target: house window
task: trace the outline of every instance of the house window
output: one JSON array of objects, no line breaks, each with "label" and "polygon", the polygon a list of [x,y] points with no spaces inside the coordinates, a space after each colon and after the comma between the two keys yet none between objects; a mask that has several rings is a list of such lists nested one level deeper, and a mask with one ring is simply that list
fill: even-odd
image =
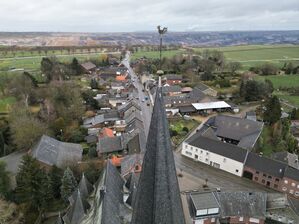
[{"label": "house window", "polygon": [[262,181],[263,185],[265,182],[265,180],[263,178]]},{"label": "house window", "polygon": [[288,180],[284,180],[284,183],[287,184],[288,184]]},{"label": "house window", "polygon": [[265,174],[263,174],[263,177],[267,177],[267,175]]},{"label": "house window", "polygon": [[185,149],[188,149],[188,145],[185,145]]},{"label": "house window", "polygon": [[193,147],[191,147],[191,151],[193,151]]},{"label": "house window", "polygon": [[256,171],[256,174],[259,174],[259,171]]},{"label": "house window", "polygon": [[268,176],[268,179],[272,179],[272,176]]},{"label": "house window", "polygon": [[236,169],[236,173],[240,172],[238,171],[240,170]]},{"label": "house window", "polygon": [[207,157],[205,160],[207,163],[209,161]]},{"label": "house window", "polygon": [[258,177],[255,177],[254,180],[257,181],[258,181]]},{"label": "house window", "polygon": [[226,158],[224,158],[223,160],[224,164],[226,162]]},{"label": "house window", "polygon": [[186,154],[192,156],[192,153],[187,151],[186,150]]},{"label": "house window", "polygon": [[294,183],[292,183],[292,187],[295,187],[297,185]]},{"label": "house window", "polygon": [[196,152],[198,152],[198,149],[195,149]]},{"label": "house window", "polygon": [[195,159],[198,159],[198,155],[195,155]]},{"label": "house window", "polygon": [[283,191],[287,191],[287,188],[285,187],[282,188]]},{"label": "house window", "polygon": [[294,194],[294,190],[290,190],[289,192],[290,194]]},{"label": "house window", "polygon": [[203,153],[202,149],[200,153],[202,154]]},{"label": "house window", "polygon": [[206,155],[209,155],[209,152],[206,152]]},{"label": "house window", "polygon": [[277,178],[274,180],[277,182],[279,182],[279,179]]}]

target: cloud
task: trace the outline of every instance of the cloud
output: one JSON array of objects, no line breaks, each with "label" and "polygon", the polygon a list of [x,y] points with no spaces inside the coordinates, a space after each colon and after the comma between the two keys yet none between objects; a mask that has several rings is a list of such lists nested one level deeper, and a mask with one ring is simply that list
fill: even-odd
[{"label": "cloud", "polygon": [[167,0],[88,0],[10,0],[10,1],[0,1],[0,30],[5,31],[62,31],[101,32],[112,31],[116,32],[135,31],[149,31],[154,30],[157,24],[162,24],[168,26],[170,30],[178,31],[235,30],[278,30],[299,29],[299,7],[298,0],[286,0],[282,1],[264,0],[186,0]]}]

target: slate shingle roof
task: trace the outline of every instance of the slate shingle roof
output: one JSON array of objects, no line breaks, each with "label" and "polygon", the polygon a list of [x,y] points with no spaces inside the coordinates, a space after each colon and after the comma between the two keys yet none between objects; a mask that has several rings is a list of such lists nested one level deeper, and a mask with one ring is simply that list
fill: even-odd
[{"label": "slate shingle roof", "polygon": [[263,123],[241,118],[223,115],[219,115],[209,119],[204,125],[205,126],[211,127],[214,129],[217,136],[232,139],[238,141],[239,141],[238,145],[243,148],[250,149],[254,146],[261,132],[263,127]]},{"label": "slate shingle roof", "polygon": [[151,121],[145,155],[137,189],[135,201],[133,207],[132,224],[158,224],[162,223],[169,224],[185,224],[182,205],[175,166],[171,145],[168,125],[166,116],[161,88],[158,88],[156,95],[152,118]]},{"label": "slate shingle roof", "polygon": [[284,176],[294,180],[299,181],[299,170],[295,168],[288,166],[285,170]]},{"label": "slate shingle roof", "polygon": [[282,178],[284,174],[284,171],[287,166],[286,164],[280,162],[264,157],[258,155],[250,152],[248,155],[245,165],[245,166],[250,167],[251,167],[257,170],[265,173],[270,174],[276,177]]},{"label": "slate shingle roof", "polygon": [[293,154],[286,151],[284,152],[277,152],[272,155],[272,158],[278,161],[288,164],[288,165],[297,169],[299,169],[298,155],[294,154],[293,152]]},{"label": "slate shingle roof", "polygon": [[77,190],[79,190],[82,198],[85,199],[89,196],[94,189],[92,185],[87,179],[83,172],[81,179],[77,188],[73,193],[69,199],[70,203],[73,204],[74,204],[75,201],[78,194],[77,195]]},{"label": "slate shingle roof", "polygon": [[191,145],[223,156],[227,158],[229,158],[242,163],[244,162],[247,154],[247,151],[235,145],[230,144],[219,141],[209,138],[202,136],[198,136],[198,137],[187,142]]},{"label": "slate shingle roof", "polygon": [[263,218],[264,220],[266,213],[266,197],[267,199],[266,193],[258,192],[221,192],[217,194],[219,203],[221,207],[221,216],[224,217],[239,216],[246,217],[259,218]]},{"label": "slate shingle roof", "polygon": [[81,66],[86,70],[91,70],[96,68],[96,65],[90,62],[85,62],[87,63],[82,63]]},{"label": "slate shingle roof", "polygon": [[123,224],[123,219],[128,215],[128,210],[124,206],[122,189],[123,191],[124,182],[116,168],[112,165],[110,161],[108,161],[105,169],[102,176],[97,185],[97,188],[94,200],[89,213],[84,219],[81,224]]},{"label": "slate shingle roof", "polygon": [[61,142],[55,139],[45,135],[43,135],[37,145],[33,148],[32,152],[31,152],[33,157],[37,159],[39,161],[51,166],[55,165],[58,167],[64,167],[67,165],[74,164],[82,160],[82,154],[83,150],[81,145],[72,143]]},{"label": "slate shingle roof", "polygon": [[165,74],[165,78],[168,80],[182,80],[182,75],[170,74],[166,75]]},{"label": "slate shingle roof", "polygon": [[110,137],[106,137],[99,139],[99,141],[97,145],[97,151],[100,153],[109,153],[113,152],[122,151],[123,149],[122,141],[122,137],[121,136],[117,136],[112,138]]},{"label": "slate shingle roof", "polygon": [[86,213],[88,208],[90,207],[86,200],[87,199],[84,199],[79,190],[78,188],[75,192],[76,194],[74,203],[72,204],[70,208],[67,212],[65,216],[63,218],[64,222],[68,224],[80,224],[84,217]]},{"label": "slate shingle roof", "polygon": [[142,165],[143,161],[143,154],[135,154],[131,155],[128,155],[124,157],[121,163],[121,174],[123,177],[134,170],[136,164],[141,165]]}]

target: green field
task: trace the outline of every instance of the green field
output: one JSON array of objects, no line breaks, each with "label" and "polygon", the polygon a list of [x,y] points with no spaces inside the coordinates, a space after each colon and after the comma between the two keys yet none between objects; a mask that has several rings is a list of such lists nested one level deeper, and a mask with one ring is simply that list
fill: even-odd
[{"label": "green field", "polygon": [[272,82],[275,89],[277,89],[285,87],[291,87],[289,88],[295,87],[299,87],[299,75],[271,75],[269,76],[256,76],[255,80],[263,80],[267,79],[271,81]]},{"label": "green field", "polygon": [[97,53],[101,52],[104,50],[102,48],[90,47],[88,51],[88,48],[72,48],[68,49],[50,50],[51,49],[46,50],[28,49],[24,49],[12,50],[8,48],[10,47],[0,46],[0,58],[4,58],[21,57],[43,56],[60,55],[78,54],[82,54]]},{"label": "green field", "polygon": [[[19,58],[21,57],[11,58],[1,58],[0,56],[0,71],[7,71],[11,69],[24,69],[28,71],[37,70],[39,70],[41,61],[44,56],[39,56],[31,58],[29,57]],[[99,58],[103,53],[89,53],[91,54],[81,55],[56,55],[56,56],[60,61],[65,62],[71,62],[71,61],[75,56],[78,60],[83,61]]]},{"label": "green field", "polygon": [[[151,58],[159,58],[159,51],[139,51],[132,54],[132,60],[134,60],[142,57]],[[185,52],[182,50],[170,50],[168,51],[162,51],[162,57],[173,57],[173,56]]]},{"label": "green field", "polygon": [[241,62],[245,69],[247,68],[268,62],[276,64],[278,66],[282,66],[285,62],[292,61],[296,64],[299,64],[299,45],[248,45],[246,46],[233,46],[229,47],[207,48],[195,48],[194,50],[197,52],[201,52],[208,49],[211,50],[218,50],[223,52],[227,60],[232,61],[237,61]]},{"label": "green field", "polygon": [[292,104],[293,105],[297,107],[299,107],[299,96],[294,96],[289,94],[288,92],[279,90],[281,88],[294,88],[298,87],[299,89],[299,75],[273,75],[269,76],[256,76],[255,80],[262,80],[260,81],[267,79],[271,81],[272,82],[275,89],[274,94],[278,96],[280,98],[286,101],[286,103]]}]

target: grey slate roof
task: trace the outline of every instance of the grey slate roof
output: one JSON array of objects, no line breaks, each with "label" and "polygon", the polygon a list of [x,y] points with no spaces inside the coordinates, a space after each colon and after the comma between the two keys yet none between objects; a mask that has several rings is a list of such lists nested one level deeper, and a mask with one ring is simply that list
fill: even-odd
[{"label": "grey slate roof", "polygon": [[204,90],[210,89],[210,87],[202,83],[198,83],[195,88],[197,88],[202,91],[206,91]]},{"label": "grey slate roof", "polygon": [[142,121],[142,117],[140,111],[135,111],[125,116],[124,119],[126,122],[126,124],[128,124],[132,122],[133,120],[137,119],[141,121]]},{"label": "grey slate roof", "polygon": [[134,204],[136,197],[137,188],[140,175],[141,174],[137,173],[132,172],[130,175],[130,176],[127,182],[126,181],[126,186],[129,190],[130,195],[129,196],[126,201],[127,204],[131,206],[134,205]]},{"label": "grey slate roof", "polygon": [[58,167],[64,167],[71,164],[74,164],[82,160],[82,154],[83,150],[81,145],[72,143],[61,142],[55,139],[45,135],[43,135],[38,143],[32,150],[32,156],[38,160],[39,161],[51,166],[55,165]]},{"label": "grey slate roof", "polygon": [[263,123],[241,118],[223,115],[219,115],[209,119],[204,125],[210,127],[214,128],[217,136],[232,139],[238,141],[239,141],[239,146],[243,148],[250,149],[254,146],[261,132],[263,127]]},{"label": "grey slate roof", "polygon": [[297,155],[293,153],[293,154],[286,151],[284,152],[277,152],[272,154],[272,158],[275,160],[288,164],[288,165],[297,169],[299,169],[298,155]]},{"label": "grey slate roof", "polygon": [[98,124],[100,124],[104,122],[105,120],[104,115],[102,114],[89,118],[86,118],[83,122],[83,126],[87,128],[94,126]]},{"label": "grey slate roof", "polygon": [[156,95],[150,127],[144,160],[137,190],[135,202],[133,206],[132,224],[183,224],[185,223],[182,205],[174,161],[171,145],[168,125],[163,101],[163,97],[161,92],[161,88],[158,88]]},{"label": "grey slate roof", "polygon": [[182,80],[182,75],[170,74],[168,74],[164,76],[167,80]]},{"label": "grey slate roof", "polygon": [[127,110],[131,107],[135,107],[137,109],[141,111],[141,108],[139,104],[137,103],[135,99],[132,99],[127,103],[118,107],[118,111],[121,112],[123,112]]},{"label": "grey slate roof", "polygon": [[109,112],[103,114],[104,116],[104,121],[115,121],[120,119],[120,117],[118,111],[114,110],[110,110]]},{"label": "grey slate roof", "polygon": [[287,177],[294,180],[299,181],[299,170],[289,166],[285,169],[284,177]]},{"label": "grey slate roof", "polygon": [[69,199],[69,200],[72,205],[75,201],[78,194],[77,195],[77,190],[79,190],[82,198],[85,199],[89,196],[94,189],[92,185],[87,179],[83,172],[81,179],[77,188],[74,192]]},{"label": "grey slate roof", "polygon": [[164,94],[168,93],[177,92],[181,92],[181,87],[177,85],[173,85],[175,86],[164,86],[162,87],[162,91]]},{"label": "grey slate roof", "polygon": [[194,206],[197,210],[213,208],[220,208],[220,206],[218,203],[217,199],[215,195],[215,192],[206,192],[202,193],[196,193],[190,195],[190,197],[192,201]]},{"label": "grey slate roof", "polygon": [[99,138],[95,135],[89,135],[84,138],[84,139],[88,144],[92,143],[96,143],[98,139]]},{"label": "grey slate roof", "polygon": [[129,155],[125,156],[121,162],[121,174],[123,177],[129,173],[133,171],[136,164],[142,165],[143,161],[143,154],[132,154],[134,155]]},{"label": "grey slate roof", "polygon": [[97,151],[100,153],[108,153],[122,151],[123,149],[122,140],[121,136],[118,136],[114,137],[106,137],[99,139],[99,141],[97,145]]},{"label": "grey slate roof", "polygon": [[264,220],[266,213],[266,193],[258,192],[221,192],[217,194],[218,196],[218,200],[221,207],[221,216],[223,217],[236,216],[248,217],[259,218],[263,218]]},{"label": "grey slate roof", "polygon": [[91,207],[90,211],[81,224],[123,224],[123,218],[127,215],[127,211],[125,207],[124,207],[122,190],[123,190],[124,181],[115,167],[108,161],[105,169],[102,176],[97,185],[97,188],[93,204]]},{"label": "grey slate roof", "polygon": [[250,152],[245,163],[245,166],[250,167],[251,167],[257,170],[265,173],[270,174],[276,177],[282,178],[284,174],[284,171],[287,166],[286,164],[280,162],[264,157],[258,155],[254,153]]},{"label": "grey slate roof", "polygon": [[191,105],[187,105],[189,106],[180,106],[179,108],[179,112],[182,113],[189,113],[196,112],[196,109]]},{"label": "grey slate roof", "polygon": [[77,195],[76,195],[74,203],[71,206],[64,217],[63,218],[64,222],[67,224],[77,224],[81,223],[81,222],[84,217],[86,213],[88,208],[90,207],[86,200],[83,198],[78,188],[76,191],[75,191]]},{"label": "grey slate roof", "polygon": [[202,136],[197,136],[197,138],[193,139],[190,140],[192,141],[186,141],[191,145],[223,156],[243,163],[245,160],[247,153],[247,151],[235,145],[230,144],[215,140]]},{"label": "grey slate roof", "polygon": [[84,62],[86,63],[82,63],[81,66],[86,70],[91,70],[96,68],[96,65],[90,62]]}]

